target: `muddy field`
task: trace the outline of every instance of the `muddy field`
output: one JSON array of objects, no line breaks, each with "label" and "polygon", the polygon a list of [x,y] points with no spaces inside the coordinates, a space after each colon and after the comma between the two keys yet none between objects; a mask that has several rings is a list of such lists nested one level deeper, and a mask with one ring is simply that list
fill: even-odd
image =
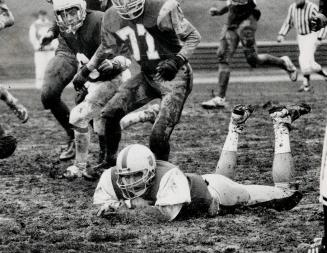
[{"label": "muddy field", "polygon": [[[14,156],[9,159],[0,161],[0,252],[293,252],[300,242],[309,243],[313,237],[321,235],[322,214],[318,200],[318,180],[321,150],[327,111],[325,95],[327,91],[326,82],[315,82],[315,94],[301,94],[296,92],[298,86],[287,83],[243,84],[231,84],[229,94],[231,105],[239,103],[252,103],[257,108],[252,118],[248,121],[247,128],[240,140],[237,180],[243,183],[272,184],[271,172],[273,153],[273,132],[271,120],[262,105],[268,101],[292,104],[304,101],[312,105],[313,110],[311,114],[300,119],[294,124],[295,128],[291,134],[291,145],[296,167],[296,180],[300,181],[304,196],[298,207],[289,212],[279,213],[275,211],[262,209],[244,209],[215,218],[201,217],[167,223],[157,222],[154,218],[150,218],[141,212],[133,212],[115,215],[109,219],[97,218],[91,201],[96,182],[87,182],[82,179],[69,182],[59,176],[71,162],[59,162],[58,157],[64,141],[64,133],[49,112],[42,110],[38,92],[30,90],[14,90],[13,92],[31,111],[31,120],[22,126],[2,102],[0,109],[1,121],[19,138],[19,147]],[[214,171],[227,131],[230,114],[229,110],[207,112],[199,107],[199,103],[210,96],[211,85],[196,86],[186,105],[183,116],[171,139],[172,146],[171,161],[180,166],[183,171],[205,173]],[[134,127],[125,132],[121,146],[133,143],[147,143],[151,125],[145,124]],[[93,138],[90,161],[91,165],[96,161],[97,139]],[[64,100],[71,100],[73,91],[67,90]]]}]

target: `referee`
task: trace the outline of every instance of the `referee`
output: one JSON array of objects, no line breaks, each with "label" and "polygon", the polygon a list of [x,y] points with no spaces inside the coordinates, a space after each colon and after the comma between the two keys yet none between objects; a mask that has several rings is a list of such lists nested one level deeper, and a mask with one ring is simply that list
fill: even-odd
[{"label": "referee", "polygon": [[311,30],[309,22],[310,22],[310,19],[318,13],[318,6],[315,4],[307,0],[295,0],[295,2],[289,7],[287,16],[280,30],[277,40],[278,42],[282,42],[289,31],[293,27],[295,27],[297,34],[297,39],[299,47],[300,54],[299,55],[299,61],[300,67],[304,77],[302,86],[300,87],[299,91],[311,91],[312,87],[310,83],[310,75],[313,73],[317,73],[327,79],[327,73],[324,72],[320,64],[316,63],[314,56],[317,46],[317,40],[321,41],[326,35],[326,29],[324,28],[317,32]]}]

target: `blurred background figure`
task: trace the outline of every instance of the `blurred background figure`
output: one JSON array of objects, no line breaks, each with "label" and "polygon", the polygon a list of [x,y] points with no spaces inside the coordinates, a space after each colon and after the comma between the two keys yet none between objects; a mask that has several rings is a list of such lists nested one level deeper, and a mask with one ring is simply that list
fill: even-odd
[{"label": "blurred background figure", "polygon": [[55,54],[55,50],[58,44],[58,40],[54,40],[49,44],[45,46],[41,46],[41,38],[46,34],[48,30],[53,24],[49,19],[46,10],[40,10],[37,15],[37,19],[31,24],[29,31],[29,38],[35,52],[34,54],[35,70],[35,85],[37,89],[41,89],[43,83],[45,70],[47,65],[51,58],[53,58]]}]

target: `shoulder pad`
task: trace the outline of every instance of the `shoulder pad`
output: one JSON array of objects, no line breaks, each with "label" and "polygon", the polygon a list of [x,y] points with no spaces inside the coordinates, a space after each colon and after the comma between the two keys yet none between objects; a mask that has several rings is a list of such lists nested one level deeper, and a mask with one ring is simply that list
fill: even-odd
[{"label": "shoulder pad", "polygon": [[103,21],[103,25],[107,27],[104,27],[111,32],[114,33],[120,29],[125,21],[122,19],[113,7],[110,7],[104,14]]}]

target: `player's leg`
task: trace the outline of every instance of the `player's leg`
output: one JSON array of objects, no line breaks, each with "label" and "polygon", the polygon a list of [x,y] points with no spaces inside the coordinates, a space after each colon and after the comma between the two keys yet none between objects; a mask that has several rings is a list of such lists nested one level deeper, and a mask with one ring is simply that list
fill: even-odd
[{"label": "player's leg", "polygon": [[29,118],[27,109],[21,104],[19,103],[18,99],[13,96],[7,89],[1,86],[0,87],[0,99],[4,101],[8,106],[22,122],[23,123],[25,123],[28,119]]},{"label": "player's leg", "polygon": [[[74,127],[76,152],[74,164],[72,166],[68,167],[65,176],[70,178],[84,176],[92,179],[92,176],[87,173],[86,169],[88,158],[90,138],[89,127],[88,127],[91,120],[98,119],[100,118],[101,110],[106,104],[114,95],[117,91],[120,84],[121,84],[121,80],[120,75],[111,81],[103,82],[89,83],[88,93],[83,102],[73,108],[70,114],[70,118],[69,122]],[[104,132],[99,129],[98,120],[95,120],[96,124],[94,124],[96,133],[100,136],[104,137]]]},{"label": "player's leg", "polygon": [[65,130],[68,138],[67,144],[66,148],[60,156],[60,160],[65,160],[73,158],[75,156],[74,143],[74,132],[69,122],[69,117],[70,111],[66,104],[62,101],[61,96],[64,89],[70,82],[76,73],[78,65],[76,60],[74,56],[72,55],[57,54],[49,63],[46,70],[45,75],[44,81],[42,89],[41,98],[43,105],[45,109],[49,109],[60,124]]},{"label": "player's leg", "polygon": [[289,210],[298,204],[302,197],[300,192],[288,189],[283,189],[278,187],[261,185],[246,185],[240,184],[222,175],[216,174],[207,174],[202,176],[206,181],[208,185],[208,189],[214,199],[218,200],[220,209],[231,209],[242,206],[256,207],[260,206],[273,209],[280,211]]},{"label": "player's leg", "polygon": [[125,82],[120,86],[117,92],[109,101],[102,110],[101,116],[106,119],[105,132],[106,151],[105,162],[97,167],[92,169],[96,170],[106,168],[115,165],[116,159],[116,155],[119,145],[121,137],[121,131],[120,122],[123,117],[130,112],[135,110],[143,106],[158,96],[153,92],[153,88],[148,84],[145,78],[143,73],[141,72]]},{"label": "player's leg", "polygon": [[192,89],[193,83],[193,75],[192,70],[189,64],[186,64],[181,70],[173,81],[169,82],[162,83],[160,87],[160,92],[162,96],[162,100],[160,106],[160,110],[150,136],[150,147],[151,151],[155,154],[157,160],[161,160],[168,161],[170,150],[170,146],[169,142],[170,136],[175,127],[178,123],[180,119],[183,108],[186,100]]},{"label": "player's leg", "polygon": [[298,35],[297,37],[299,48],[299,58],[298,58],[301,71],[303,75],[303,82],[301,86],[298,90],[300,92],[308,92],[312,90],[313,88],[311,85],[310,80],[310,76],[312,72],[310,65],[311,65],[307,59],[308,56],[307,51],[311,49],[307,48],[312,46],[310,42],[310,40],[308,40],[308,35]]},{"label": "player's leg", "polygon": [[265,65],[278,67],[285,70],[289,75],[292,81],[297,81],[297,69],[288,56],[278,57],[273,56],[268,54],[258,54],[257,51],[255,36],[255,33],[257,29],[257,19],[253,16],[251,16],[241,24],[239,29],[240,37],[241,42],[243,46],[245,56],[248,63],[251,67],[255,67],[258,65]]},{"label": "player's leg", "polygon": [[252,113],[254,109],[252,106],[238,105],[234,107],[231,117],[231,120],[229,125],[229,129],[218,163],[216,169],[216,173],[227,177],[233,179],[235,174],[235,170],[237,157],[237,151],[239,134],[242,133],[245,126],[245,123]]},{"label": "player's leg", "polygon": [[235,30],[231,30],[224,27],[223,29],[219,47],[218,50],[218,91],[217,96],[201,104],[203,108],[207,109],[222,108],[226,107],[226,103],[225,98],[229,81],[230,75],[230,68],[229,63],[235,52],[239,43],[239,37]]},{"label": "player's leg", "polygon": [[289,135],[292,122],[299,118],[302,115],[309,113],[312,109],[306,104],[302,104],[300,105],[284,107],[286,106],[277,106],[273,107],[268,111],[273,121],[274,130],[275,136],[275,152],[274,156],[272,174],[273,172],[273,178],[275,185],[281,188],[289,188],[293,178],[294,174],[294,165],[293,158],[291,152]]}]

